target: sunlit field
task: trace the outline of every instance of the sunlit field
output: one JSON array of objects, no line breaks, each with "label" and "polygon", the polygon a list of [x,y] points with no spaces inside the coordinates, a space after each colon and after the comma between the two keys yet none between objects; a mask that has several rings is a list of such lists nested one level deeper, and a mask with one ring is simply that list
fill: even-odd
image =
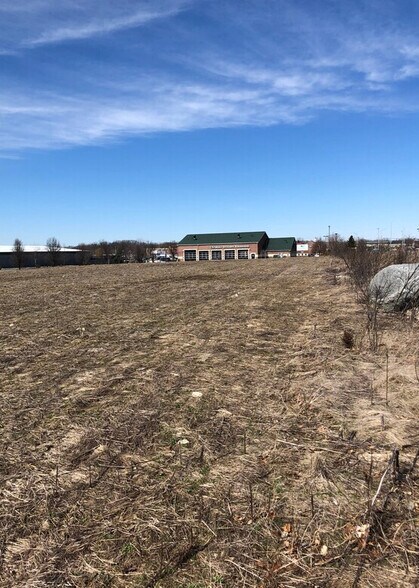
[{"label": "sunlit field", "polygon": [[[324,258],[209,263],[87,266],[0,272],[0,412],[2,430],[0,460],[2,587],[161,587],[174,588],[312,586],[361,587],[416,586],[418,569],[419,467],[414,460],[418,445],[418,375],[415,369],[418,335],[416,319],[385,317],[379,352],[371,351],[365,330],[366,320],[339,262]],[[400,450],[398,468],[385,473],[394,448]]]}]

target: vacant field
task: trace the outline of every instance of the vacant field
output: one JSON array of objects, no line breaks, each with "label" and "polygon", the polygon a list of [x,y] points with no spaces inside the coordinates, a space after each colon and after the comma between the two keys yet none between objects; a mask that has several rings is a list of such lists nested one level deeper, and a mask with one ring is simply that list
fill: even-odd
[{"label": "vacant field", "polygon": [[[365,317],[338,263],[324,258],[200,264],[76,267],[0,272],[0,399],[1,435],[0,470],[1,585],[13,587],[140,587],[144,588],[295,587],[419,587],[418,565],[419,467],[415,460],[419,443],[418,327],[415,317],[388,316],[380,319],[381,346],[376,354],[370,350]],[[355,346],[347,349],[342,338],[345,330],[353,334]]]}]

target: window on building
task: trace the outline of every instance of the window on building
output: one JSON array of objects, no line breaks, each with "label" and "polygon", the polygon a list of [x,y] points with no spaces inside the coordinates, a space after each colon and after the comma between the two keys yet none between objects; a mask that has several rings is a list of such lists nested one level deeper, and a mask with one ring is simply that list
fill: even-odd
[{"label": "window on building", "polygon": [[235,259],[235,251],[234,249],[232,250],[225,250],[225,260],[228,260]]},{"label": "window on building", "polygon": [[184,257],[185,261],[196,261],[196,250],[185,250],[184,253]]},{"label": "window on building", "polygon": [[199,261],[202,261],[209,260],[209,252],[207,251],[199,251]]},{"label": "window on building", "polygon": [[248,259],[249,255],[249,251],[246,249],[239,249],[238,252],[238,259]]},{"label": "window on building", "polygon": [[214,250],[211,252],[211,256],[212,260],[221,260],[222,258],[222,254],[221,250]]}]

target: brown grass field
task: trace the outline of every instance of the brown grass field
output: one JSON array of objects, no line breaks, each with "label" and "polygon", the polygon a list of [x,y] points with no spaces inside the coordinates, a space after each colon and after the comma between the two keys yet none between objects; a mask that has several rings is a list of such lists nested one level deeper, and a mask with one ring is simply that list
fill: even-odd
[{"label": "brown grass field", "polygon": [[365,313],[337,260],[311,258],[244,262],[67,267],[0,272],[0,406],[1,428],[0,478],[0,586],[35,588],[54,587],[227,588],[246,587],[419,587],[419,485],[418,367],[419,331],[416,316],[380,316],[380,347],[376,353],[370,349]]}]

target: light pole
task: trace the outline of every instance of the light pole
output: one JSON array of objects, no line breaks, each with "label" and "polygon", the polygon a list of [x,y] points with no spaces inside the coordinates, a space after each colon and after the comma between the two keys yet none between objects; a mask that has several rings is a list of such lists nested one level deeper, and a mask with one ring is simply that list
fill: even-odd
[{"label": "light pole", "polygon": [[330,235],[324,235],[323,237],[324,239],[328,239],[327,244],[327,251],[331,250],[330,249]]}]

